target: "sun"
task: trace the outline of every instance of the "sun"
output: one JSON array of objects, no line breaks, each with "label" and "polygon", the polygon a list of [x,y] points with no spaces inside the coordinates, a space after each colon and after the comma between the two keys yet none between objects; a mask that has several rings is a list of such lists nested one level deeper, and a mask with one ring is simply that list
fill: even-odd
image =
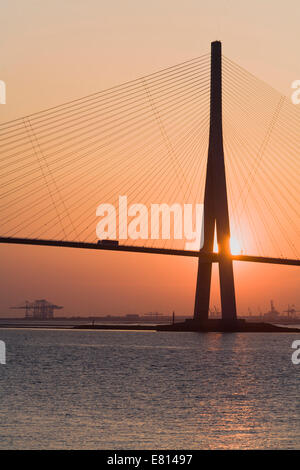
[{"label": "sun", "polygon": [[230,250],[232,255],[239,255],[243,252],[242,251],[239,241],[233,236],[231,236],[230,239]]},{"label": "sun", "polygon": [[[238,255],[242,254],[242,249],[240,244],[236,237],[232,236],[230,238],[230,251],[232,255]],[[215,231],[214,238],[213,252],[217,253],[219,252],[219,248],[218,246],[216,233]]]}]

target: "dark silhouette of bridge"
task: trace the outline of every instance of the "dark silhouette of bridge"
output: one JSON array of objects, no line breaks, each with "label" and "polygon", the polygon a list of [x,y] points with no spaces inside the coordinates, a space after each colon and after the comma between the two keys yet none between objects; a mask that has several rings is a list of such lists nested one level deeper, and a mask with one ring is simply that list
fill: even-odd
[{"label": "dark silhouette of bridge", "polygon": [[[195,298],[194,321],[202,323],[208,322],[211,281],[212,263],[218,263],[219,269],[222,319],[225,324],[234,324],[237,320],[233,265],[233,261],[240,261],[300,266],[300,259],[246,255],[232,255],[230,248],[230,226],[224,156],[222,120],[222,63],[221,42],[216,41],[211,44],[210,106],[209,147],[206,168],[206,173],[204,203],[204,246],[198,251],[193,251],[178,249],[128,245],[105,245],[89,242],[7,236],[0,237],[0,243],[47,246],[127,252],[146,253],[194,257],[198,259],[198,269]],[[214,252],[214,241],[215,231],[217,236],[218,252]]]}]

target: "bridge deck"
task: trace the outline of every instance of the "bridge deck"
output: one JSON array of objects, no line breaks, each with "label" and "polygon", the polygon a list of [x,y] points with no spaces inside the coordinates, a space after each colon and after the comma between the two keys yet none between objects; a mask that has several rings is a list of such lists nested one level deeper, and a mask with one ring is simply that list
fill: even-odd
[{"label": "bridge deck", "polygon": [[[95,243],[55,240],[23,238],[12,237],[0,237],[0,243],[12,244],[33,245],[46,246],[75,248],[114,251],[128,252],[147,253],[180,256],[186,256],[198,258],[202,262],[218,262],[220,257],[219,253],[208,253],[201,251],[196,251],[161,248],[154,248],[142,246],[119,245],[115,246],[102,245]],[[232,260],[237,261],[242,261],[264,263],[300,266],[300,260],[294,259],[277,258],[248,255],[231,255]]]}]

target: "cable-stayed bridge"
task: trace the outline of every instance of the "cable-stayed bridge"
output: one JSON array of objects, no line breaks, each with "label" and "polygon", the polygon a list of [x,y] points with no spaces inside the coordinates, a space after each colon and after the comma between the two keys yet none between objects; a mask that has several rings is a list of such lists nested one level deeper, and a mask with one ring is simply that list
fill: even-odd
[{"label": "cable-stayed bridge", "polygon": [[[198,257],[199,265],[194,317],[207,318],[212,262],[218,262],[220,270],[222,313],[224,319],[231,320],[236,317],[232,260],[293,265],[300,265],[299,248],[299,186],[300,110],[291,101],[232,61],[221,54],[221,43],[213,42],[211,55],[207,54],[127,83],[0,125],[0,160],[1,174],[0,207],[1,217],[0,242],[49,246],[112,250]],[[100,245],[96,243],[96,208],[101,202],[117,206],[119,195],[126,195],[130,203],[165,203],[196,204],[204,201],[204,247],[199,251],[185,251],[182,240],[126,240],[117,246]]]}]

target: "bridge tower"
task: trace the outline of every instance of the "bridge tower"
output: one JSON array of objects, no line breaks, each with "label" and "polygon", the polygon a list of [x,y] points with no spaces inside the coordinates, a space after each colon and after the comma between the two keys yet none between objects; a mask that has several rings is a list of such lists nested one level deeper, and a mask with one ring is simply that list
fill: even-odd
[{"label": "bridge tower", "polygon": [[[222,64],[221,41],[211,42],[211,73],[210,96],[210,129],[204,201],[204,243],[202,251],[212,253],[214,242],[214,234],[216,230],[219,253],[219,271],[222,319],[226,323],[234,322],[236,318],[236,306],[233,267],[232,259],[230,257],[230,228],[224,158],[222,123]],[[199,260],[194,311],[194,320],[204,322],[208,320],[211,283],[212,262],[203,263]]]}]

